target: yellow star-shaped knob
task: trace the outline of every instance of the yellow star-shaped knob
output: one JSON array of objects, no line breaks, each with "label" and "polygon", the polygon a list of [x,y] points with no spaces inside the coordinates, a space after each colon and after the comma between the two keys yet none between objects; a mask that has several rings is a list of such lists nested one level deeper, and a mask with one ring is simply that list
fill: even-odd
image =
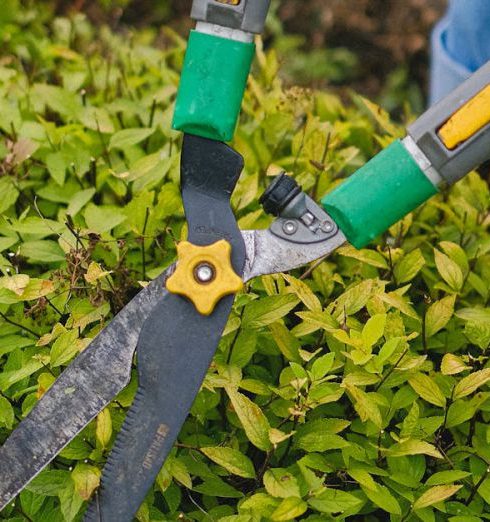
[{"label": "yellow star-shaped knob", "polygon": [[178,260],[176,270],[168,279],[166,285],[167,290],[171,293],[182,295],[192,301],[199,313],[203,315],[210,315],[219,301],[226,295],[235,294],[243,288],[243,281],[235,272],[231,263],[231,244],[225,240],[221,240],[209,246],[198,246],[186,241],[181,242],[177,246]]}]

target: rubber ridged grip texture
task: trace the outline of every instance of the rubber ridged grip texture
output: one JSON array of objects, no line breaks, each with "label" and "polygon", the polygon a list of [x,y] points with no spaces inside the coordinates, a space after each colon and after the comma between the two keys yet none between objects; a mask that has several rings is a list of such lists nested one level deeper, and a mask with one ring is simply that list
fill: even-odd
[{"label": "rubber ridged grip texture", "polygon": [[437,189],[428,179],[401,142],[397,140],[370,161],[342,184],[322,199],[322,204],[326,212],[330,214],[351,244],[358,248],[363,247],[425,201],[437,193]]},{"label": "rubber ridged grip texture", "polygon": [[220,141],[228,141],[232,139],[235,131],[248,76],[255,51],[255,45],[215,36],[192,30],[189,40],[172,125],[174,129],[202,137]]}]

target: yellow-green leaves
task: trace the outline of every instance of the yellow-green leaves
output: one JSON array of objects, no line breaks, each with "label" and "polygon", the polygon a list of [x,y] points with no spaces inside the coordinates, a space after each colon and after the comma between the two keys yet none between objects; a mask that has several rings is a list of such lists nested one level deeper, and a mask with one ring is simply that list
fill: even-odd
[{"label": "yellow-green leaves", "polygon": [[456,355],[452,354],[444,354],[441,364],[441,373],[445,375],[455,375],[460,373],[470,368],[464,363],[462,358]]},{"label": "yellow-green leaves", "polygon": [[384,511],[396,515],[401,515],[401,508],[399,503],[387,487],[376,483],[376,488],[374,489],[362,486],[361,486],[363,490],[366,495],[376,506],[380,507]]},{"label": "yellow-green leaves", "polygon": [[[320,263],[253,279],[235,299],[229,321],[183,429],[156,481],[137,517],[140,522],[154,520],[205,519],[229,522],[386,519],[483,518],[490,499],[490,481],[485,474],[489,453],[490,254],[488,182],[475,172],[410,214],[362,250],[345,245]],[[37,16],[39,2],[7,1],[8,26],[0,15],[3,60],[0,69],[0,439],[4,441],[69,364],[131,298],[175,260],[175,244],[188,236],[179,183],[182,139],[171,128],[173,106],[185,50],[185,39],[166,27],[163,42],[155,31],[131,29],[131,34],[97,30],[84,17]],[[343,68],[344,54],[329,50],[309,59],[285,35],[275,20],[274,37],[279,56],[258,41],[256,69],[249,82],[234,145],[247,163],[231,201],[241,229],[266,229],[271,223],[258,202],[272,176],[288,170],[308,194],[319,200],[405,130],[372,103],[357,98],[354,105],[329,92],[282,86],[279,64],[308,73],[317,60]],[[3,516],[43,521],[78,520],[99,482],[100,472],[137,389],[137,369],[133,367],[130,385],[61,453],[65,469],[43,473]],[[188,363],[190,374],[201,351],[198,345]],[[262,252],[258,241],[255,262],[274,251]],[[76,382],[64,392],[77,393]],[[162,338],[162,358],[169,344]],[[24,71],[35,71],[29,81]]]},{"label": "yellow-green leaves", "polygon": [[24,274],[17,274],[12,276],[8,276],[0,278],[0,303],[7,304],[13,304],[18,302],[35,300],[48,295],[55,291],[55,286],[53,282],[49,280],[32,278]]},{"label": "yellow-green leaves", "polygon": [[0,425],[8,429],[12,428],[14,422],[15,416],[13,408],[9,401],[4,397],[0,395]]},{"label": "yellow-green leaves", "polygon": [[147,128],[133,128],[129,129],[124,129],[115,133],[111,138],[109,145],[109,148],[115,149],[115,148],[124,150],[126,148],[137,144],[143,141],[152,135],[155,131],[155,129]]},{"label": "yellow-green leaves", "polygon": [[369,394],[357,387],[352,385],[345,385],[346,388],[353,401],[354,408],[363,422],[370,420],[372,422],[379,428],[382,426],[383,422],[380,410],[372,394]]},{"label": "yellow-green leaves", "polygon": [[444,408],[446,404],[446,398],[435,381],[430,377],[422,373],[418,373],[409,379],[409,384],[419,396],[431,404]]},{"label": "yellow-green leaves", "polygon": [[453,314],[456,296],[452,295],[451,296],[447,296],[431,305],[428,310],[425,317],[425,333],[427,338],[433,336],[447,325]]},{"label": "yellow-green leaves", "polygon": [[463,273],[459,265],[448,256],[436,249],[434,249],[434,257],[436,266],[439,273],[444,280],[452,290],[459,292],[462,288],[464,281]]},{"label": "yellow-green leaves", "polygon": [[417,248],[404,256],[397,262],[394,268],[394,275],[398,284],[403,284],[409,282],[414,279],[419,272],[425,265],[425,260],[420,249]]},{"label": "yellow-green leaves", "polygon": [[383,335],[387,317],[386,314],[377,314],[370,318],[367,322],[363,328],[361,335],[364,350],[369,350],[380,340]]},{"label": "yellow-green leaves", "polygon": [[255,471],[252,462],[244,455],[240,451],[227,447],[205,447],[200,449],[200,451],[217,464],[223,467],[232,474],[245,478],[255,478]]},{"label": "yellow-green leaves", "polygon": [[243,394],[232,388],[227,388],[227,392],[234,410],[237,415],[250,442],[258,448],[264,451],[270,450],[272,446],[269,437],[270,424],[260,408]]},{"label": "yellow-green leaves", "polygon": [[290,294],[282,295],[268,296],[256,301],[252,301],[249,305],[246,306],[243,318],[243,326],[251,328],[259,328],[274,323],[283,317],[293,309],[298,304],[299,300],[295,295]]},{"label": "yellow-green leaves", "polygon": [[403,442],[397,443],[390,447],[386,452],[388,454],[394,457],[398,457],[410,455],[427,455],[439,459],[443,458],[442,454],[431,444],[422,440],[410,439]]},{"label": "yellow-green leaves", "polygon": [[490,367],[473,373],[462,379],[457,383],[454,389],[453,396],[455,400],[465,397],[473,393],[480,387],[490,381]]},{"label": "yellow-green leaves", "polygon": [[100,484],[101,473],[98,467],[83,463],[79,463],[72,472],[72,478],[74,482],[76,491],[81,498],[86,501],[89,500],[93,492]]},{"label": "yellow-green leaves", "polygon": [[271,468],[264,475],[263,480],[266,491],[272,496],[282,498],[301,497],[298,483],[295,477],[285,469],[279,468]]},{"label": "yellow-green leaves", "polygon": [[351,493],[337,489],[325,489],[309,499],[308,504],[313,508],[322,513],[344,513],[349,510],[354,510],[361,507],[365,502]]},{"label": "yellow-green leaves", "polygon": [[111,414],[109,408],[105,408],[105,409],[101,411],[97,417],[96,422],[96,436],[97,440],[102,447],[102,448],[106,448],[111,440],[112,432],[112,421]]},{"label": "yellow-green leaves", "polygon": [[292,361],[300,364],[302,361],[299,351],[300,347],[300,343],[284,325],[280,321],[269,325],[269,328],[275,341],[281,352],[287,360]]},{"label": "yellow-green leaves", "polygon": [[306,502],[297,497],[291,496],[293,497],[284,498],[279,505],[271,515],[271,520],[275,522],[279,522],[291,520],[301,516],[309,508]]},{"label": "yellow-green leaves", "polygon": [[459,485],[444,485],[442,486],[435,486],[431,488],[424,493],[417,499],[413,505],[414,510],[422,509],[443,501],[449,498],[459,491],[463,486]]}]

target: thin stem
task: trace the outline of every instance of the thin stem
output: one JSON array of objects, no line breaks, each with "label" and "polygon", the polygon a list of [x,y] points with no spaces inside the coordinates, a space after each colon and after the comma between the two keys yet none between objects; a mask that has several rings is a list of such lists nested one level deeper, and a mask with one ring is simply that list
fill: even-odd
[{"label": "thin stem", "polygon": [[10,319],[2,312],[0,312],[0,317],[6,321],[6,322],[23,330],[29,333],[39,339],[40,335],[34,331],[27,327]]}]

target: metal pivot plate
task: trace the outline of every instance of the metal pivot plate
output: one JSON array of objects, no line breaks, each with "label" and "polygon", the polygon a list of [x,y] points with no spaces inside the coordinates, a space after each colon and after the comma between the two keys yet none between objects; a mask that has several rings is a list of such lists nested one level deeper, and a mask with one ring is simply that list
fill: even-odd
[{"label": "metal pivot plate", "polygon": [[[213,313],[207,317],[201,315],[190,301],[176,294],[167,294],[151,313],[142,328],[137,347],[139,382],[138,392],[103,472],[102,486],[92,502],[84,520],[92,522],[130,522],[154,481],[179,432],[197,393],[214,354],[232,306],[234,296],[228,296],[220,300]],[[182,156],[182,192],[189,228],[189,241],[195,245],[206,246],[225,238],[232,247],[232,266],[238,274],[242,275],[245,261],[245,246],[231,209],[229,201],[243,165],[243,159],[225,144],[185,135]]]}]

